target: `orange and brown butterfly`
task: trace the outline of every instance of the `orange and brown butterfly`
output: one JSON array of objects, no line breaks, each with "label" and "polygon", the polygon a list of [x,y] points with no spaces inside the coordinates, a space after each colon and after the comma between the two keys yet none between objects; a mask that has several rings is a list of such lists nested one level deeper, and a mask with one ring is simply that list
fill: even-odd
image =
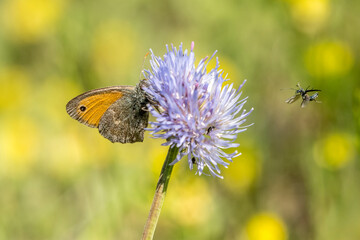
[{"label": "orange and brown butterfly", "polygon": [[113,142],[127,143],[142,142],[144,138],[144,130],[148,123],[149,113],[147,110],[147,105],[149,101],[146,95],[142,89],[142,85],[146,84],[146,80],[142,80],[137,86],[116,86],[97,89],[86,92],[74,98],[67,103],[66,108],[67,113],[73,118],[90,127],[98,128],[101,135]]}]

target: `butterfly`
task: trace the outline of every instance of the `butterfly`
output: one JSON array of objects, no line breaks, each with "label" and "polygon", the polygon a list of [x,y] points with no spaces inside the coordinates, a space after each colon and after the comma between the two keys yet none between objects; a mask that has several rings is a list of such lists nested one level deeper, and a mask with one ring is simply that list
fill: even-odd
[{"label": "butterfly", "polygon": [[69,115],[76,120],[90,127],[98,128],[100,134],[104,137],[112,142],[129,143],[142,142],[144,138],[144,128],[148,126],[149,112],[147,109],[147,105],[149,102],[148,97],[142,89],[147,80],[141,80],[139,84],[135,86],[115,86],[102,88],[88,91],[74,98],[67,103],[66,110]]},{"label": "butterfly", "polygon": [[293,89],[297,91],[295,91],[295,95],[294,95],[286,100],[285,102],[290,104],[294,102],[300,98],[300,96],[303,100],[301,104],[301,107],[304,108],[310,101],[314,101],[320,103],[320,102],[315,99],[318,97],[318,93],[316,92],[315,94],[311,95],[307,94],[308,92],[320,91],[322,90],[314,89],[308,89],[308,86],[304,91],[303,87],[302,89],[299,83],[296,86],[299,88],[297,89]]}]

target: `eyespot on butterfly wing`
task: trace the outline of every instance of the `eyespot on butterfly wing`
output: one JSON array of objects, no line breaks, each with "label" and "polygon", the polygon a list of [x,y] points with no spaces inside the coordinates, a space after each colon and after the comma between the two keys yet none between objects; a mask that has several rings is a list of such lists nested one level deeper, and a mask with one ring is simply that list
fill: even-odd
[{"label": "eyespot on butterfly wing", "polygon": [[101,118],[107,109],[116,101],[122,97],[126,89],[132,90],[136,87],[130,86],[112,86],[114,87],[109,87],[92,90],[86,92],[74,98],[68,102],[66,106],[66,110],[69,115],[76,120],[90,127],[98,127]]}]

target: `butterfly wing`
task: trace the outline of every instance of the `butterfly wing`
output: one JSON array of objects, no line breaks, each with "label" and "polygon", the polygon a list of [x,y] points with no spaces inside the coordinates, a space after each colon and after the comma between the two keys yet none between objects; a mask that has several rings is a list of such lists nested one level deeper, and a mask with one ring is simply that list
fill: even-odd
[{"label": "butterfly wing", "polygon": [[144,129],[148,123],[149,113],[146,109],[147,100],[144,95],[133,90],[130,94],[124,94],[123,97],[111,105],[101,118],[99,125],[99,131],[101,135],[113,142],[127,143],[142,142],[144,137]]},{"label": "butterfly wing", "polygon": [[111,105],[124,96],[128,91],[132,91],[135,87],[131,86],[113,86],[89,91],[82,94],[69,101],[66,106],[66,110],[69,115],[73,118],[86,125],[90,127],[98,127],[101,119],[104,114],[108,109]]}]

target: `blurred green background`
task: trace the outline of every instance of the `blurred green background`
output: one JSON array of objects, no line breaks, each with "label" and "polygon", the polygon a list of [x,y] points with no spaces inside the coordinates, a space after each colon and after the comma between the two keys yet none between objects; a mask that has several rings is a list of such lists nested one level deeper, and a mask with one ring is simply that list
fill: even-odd
[{"label": "blurred green background", "polygon": [[[165,44],[183,45],[189,49],[191,41],[195,41],[195,54],[197,61],[217,50],[221,67],[236,85],[247,79],[243,96],[250,96],[246,108],[256,108],[247,121],[256,124],[238,136],[242,154],[226,169],[221,169],[225,180],[204,176],[200,177],[189,171],[185,160],[175,166],[168,193],[154,239],[224,239],[257,240],[316,239],[321,240],[360,239],[360,164],[359,159],[360,99],[360,70],[359,66],[360,44],[360,1],[302,0],[205,1],[195,0],[176,1],[54,0],[0,0],[0,239],[140,239],[167,148],[159,146],[163,141],[151,139],[147,133],[144,143],[128,144],[113,144],[101,137],[98,131],[77,123],[66,114],[65,107],[67,101],[86,90],[114,85],[135,85],[139,80],[145,55],[151,47],[157,56],[165,54]],[[290,105],[284,103],[295,91],[279,89],[294,87],[298,82],[304,87],[309,86],[320,89],[319,104],[311,102],[305,109],[300,109],[300,101]],[[149,68],[148,58],[145,62],[145,68]]]}]

